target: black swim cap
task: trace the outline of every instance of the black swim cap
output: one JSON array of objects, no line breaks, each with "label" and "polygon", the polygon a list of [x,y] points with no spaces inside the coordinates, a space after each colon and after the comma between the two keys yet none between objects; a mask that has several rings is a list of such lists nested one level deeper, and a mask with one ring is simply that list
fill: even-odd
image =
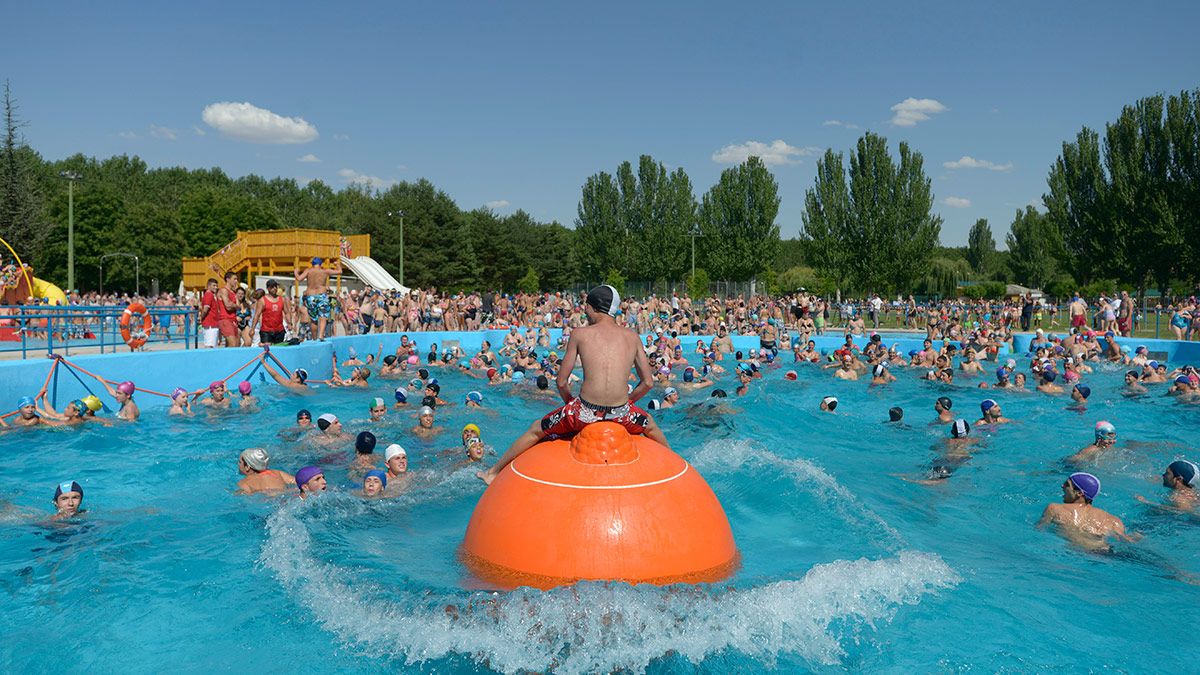
[{"label": "black swim cap", "polygon": [[428,379],[429,377],[429,371],[425,368],[420,368],[417,372],[418,376],[423,380]]},{"label": "black swim cap", "polygon": [[548,388],[548,379],[545,374],[537,376],[536,384],[537,388],[544,390]]},{"label": "black swim cap", "polygon": [[436,408],[437,402],[436,397],[432,396],[425,396],[422,400],[422,405],[431,408]]},{"label": "black swim cap", "polygon": [[901,420],[903,416],[903,412],[902,408],[898,406],[895,406],[889,409],[889,417],[891,422],[895,422]]},{"label": "black swim cap", "polygon": [[727,398],[727,393],[722,389],[714,389],[709,397],[722,398]]},{"label": "black swim cap", "polygon": [[427,390],[432,390],[435,395],[440,394],[440,385],[437,383],[431,382],[425,386]]},{"label": "black swim cap", "polygon": [[597,311],[615,317],[619,311],[620,300],[620,296],[616,289],[609,285],[601,285],[591,290],[587,295],[586,300],[587,304]]},{"label": "black swim cap", "polygon": [[296,419],[299,420],[302,418],[307,418],[311,420],[312,416],[310,412],[306,409],[302,409],[296,414]]},{"label": "black swim cap", "polygon": [[358,434],[355,443],[356,451],[361,454],[368,454],[372,453],[376,446],[377,440],[374,434],[368,431],[363,431]]},{"label": "black swim cap", "polygon": [[952,401],[949,397],[943,396],[937,399],[937,403],[945,410],[949,410],[952,409]]},{"label": "black swim cap", "polygon": [[386,365],[390,366],[396,362],[397,358],[395,355],[386,355],[383,360]]}]

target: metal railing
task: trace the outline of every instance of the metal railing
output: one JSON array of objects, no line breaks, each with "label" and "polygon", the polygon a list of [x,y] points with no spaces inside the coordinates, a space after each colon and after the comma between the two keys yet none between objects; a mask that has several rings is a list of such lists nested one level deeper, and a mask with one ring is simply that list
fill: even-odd
[{"label": "metal railing", "polygon": [[[98,348],[100,353],[115,353],[129,348],[121,334],[120,322],[126,306],[0,306],[0,352],[21,352],[21,359],[60,352],[69,356],[72,349]],[[176,343],[182,342],[187,350],[197,347],[197,310],[184,306],[164,307],[151,306],[147,308],[152,324],[150,330],[145,333],[145,345]],[[133,314],[130,332],[139,333],[143,326],[142,317]]]}]

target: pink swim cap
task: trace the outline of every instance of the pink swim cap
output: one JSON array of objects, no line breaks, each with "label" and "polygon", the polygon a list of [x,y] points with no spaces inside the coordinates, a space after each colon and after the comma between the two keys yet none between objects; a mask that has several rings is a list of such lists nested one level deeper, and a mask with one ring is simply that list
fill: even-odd
[{"label": "pink swim cap", "polygon": [[419,365],[419,360],[418,356],[414,354],[410,354],[410,355],[407,359],[407,363],[410,365]]},{"label": "pink swim cap", "polygon": [[248,395],[251,393],[252,387],[249,381],[243,381],[239,383],[238,388],[239,392],[244,395]]},{"label": "pink swim cap", "polygon": [[124,381],[117,385],[116,389],[117,391],[126,395],[132,396],[135,391],[135,384],[131,381]]},{"label": "pink swim cap", "polygon": [[209,390],[212,391],[222,387],[224,387],[224,381],[212,381],[209,386]]}]

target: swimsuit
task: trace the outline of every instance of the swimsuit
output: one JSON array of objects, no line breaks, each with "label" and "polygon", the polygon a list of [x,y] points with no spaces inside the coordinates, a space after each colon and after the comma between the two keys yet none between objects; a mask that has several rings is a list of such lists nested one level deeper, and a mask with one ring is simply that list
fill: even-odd
[{"label": "swimsuit", "polygon": [[577,397],[543,417],[540,427],[547,436],[561,437],[572,436],[580,431],[588,424],[601,421],[611,421],[620,424],[631,434],[642,434],[649,422],[649,416],[645,411],[629,403],[619,406],[600,406],[586,402]]},{"label": "swimsuit", "polygon": [[304,304],[312,320],[323,319],[329,319],[331,315],[331,305],[328,297],[325,293],[318,295],[306,295],[304,298]]}]

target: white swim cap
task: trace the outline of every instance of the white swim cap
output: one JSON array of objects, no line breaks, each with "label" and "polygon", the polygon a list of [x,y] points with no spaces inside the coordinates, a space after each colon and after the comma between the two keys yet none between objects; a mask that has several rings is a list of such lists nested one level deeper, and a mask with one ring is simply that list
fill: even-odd
[{"label": "white swim cap", "polygon": [[262,448],[249,448],[241,452],[240,458],[248,467],[256,471],[263,471],[267,469],[269,461],[269,456],[266,450]]},{"label": "white swim cap", "polygon": [[390,444],[384,452],[385,462],[387,462],[397,456],[402,456],[406,457],[407,455],[406,451],[398,444]]}]

